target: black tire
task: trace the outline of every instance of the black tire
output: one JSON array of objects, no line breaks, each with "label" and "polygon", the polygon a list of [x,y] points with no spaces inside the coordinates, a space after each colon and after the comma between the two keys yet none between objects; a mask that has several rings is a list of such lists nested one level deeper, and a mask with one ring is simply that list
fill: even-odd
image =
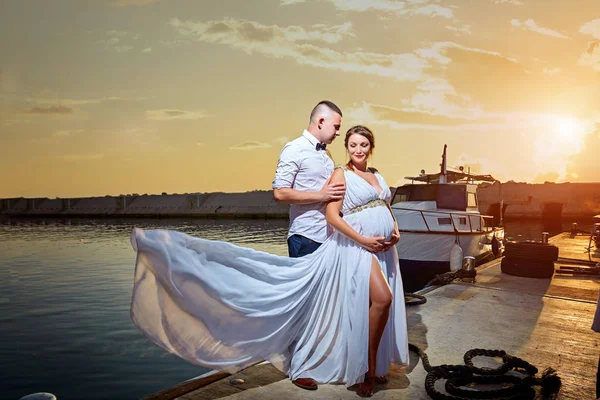
[{"label": "black tire", "polygon": [[551,261],[534,261],[522,259],[511,259],[506,257],[502,259],[501,266],[501,271],[506,274],[515,276],[537,278],[551,278],[555,271],[554,263]]},{"label": "black tire", "polygon": [[548,261],[553,262],[557,260],[559,252],[558,247],[553,245],[537,242],[507,242],[505,247],[504,256],[508,258],[538,261]]}]

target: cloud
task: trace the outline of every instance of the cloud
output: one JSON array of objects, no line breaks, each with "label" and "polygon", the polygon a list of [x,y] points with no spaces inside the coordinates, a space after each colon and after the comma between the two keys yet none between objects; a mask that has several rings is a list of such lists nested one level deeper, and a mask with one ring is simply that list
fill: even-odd
[{"label": "cloud", "polygon": [[246,151],[251,150],[268,148],[272,147],[270,144],[253,141],[247,141],[230,147],[231,150],[237,150]]},{"label": "cloud", "polygon": [[451,9],[446,7],[441,6],[436,4],[432,4],[417,8],[410,14],[417,15],[421,15],[437,17],[437,16],[450,19],[453,17],[453,13]]},{"label": "cloud", "polygon": [[472,33],[471,28],[470,30],[470,25],[463,25],[462,27],[458,27],[447,25],[449,26],[445,26],[445,28],[459,34],[471,35]]},{"label": "cloud", "polygon": [[551,30],[551,29],[538,26],[533,19],[528,19],[522,22],[516,19],[512,19],[510,24],[516,27],[520,27],[524,30],[538,33],[547,36],[564,39],[570,39],[569,37],[557,31]]},{"label": "cloud", "polygon": [[[346,11],[354,11],[359,12],[371,10],[388,11],[393,11],[395,12],[404,10],[406,4],[404,1],[384,0],[372,0],[368,1],[358,0],[327,0],[331,3],[339,10]],[[305,0],[281,0],[281,5],[297,4],[307,1]]]},{"label": "cloud", "polygon": [[[470,48],[454,43],[437,43],[428,49],[422,49],[418,52],[429,60],[433,60],[444,67],[440,72],[433,74],[429,81],[436,82],[435,89],[429,88],[420,88],[421,95],[426,97],[418,102],[425,108],[438,107],[447,107],[450,113],[455,113],[452,109],[458,107],[463,108],[469,104],[480,106],[500,112],[510,112],[516,110],[540,112],[552,104],[558,90],[562,90],[563,86],[556,86],[556,82],[551,84],[543,74],[530,74],[519,61],[496,52]],[[557,82],[562,85],[564,81]]]},{"label": "cloud", "polygon": [[556,67],[554,68],[543,67],[543,73],[550,76],[555,76],[561,73],[561,69]]},{"label": "cloud", "polygon": [[133,43],[139,39],[140,35],[129,32],[123,31],[112,30],[107,32],[107,38],[97,41],[100,43],[104,44],[105,48],[113,50],[120,53],[125,52],[129,52],[134,48]]},{"label": "cloud", "polygon": [[473,95],[498,101],[495,91],[489,90],[489,80],[497,82],[506,80],[510,82],[517,77],[528,76],[516,60],[504,56],[500,53],[483,49],[467,47],[453,42],[437,42],[426,48],[422,48],[415,51],[420,57],[429,62],[430,67],[418,84],[410,100],[404,101],[417,109],[453,117],[473,118],[475,114],[480,115],[482,105],[474,106],[481,103]]},{"label": "cloud", "polygon": [[579,28],[579,32],[583,34],[590,35],[596,39],[600,39],[600,18],[593,20],[582,25],[580,29]]},{"label": "cloud", "polygon": [[[257,54],[272,58],[291,58],[299,64],[331,70],[359,73],[407,82],[418,82],[418,91],[411,100],[414,107],[453,116],[472,101],[470,92],[496,103],[514,103],[514,92],[500,97],[486,85],[481,83],[492,80],[502,88],[508,87],[512,90],[523,91],[522,83],[531,77],[517,61],[494,51],[469,47],[453,42],[437,42],[411,52],[399,54],[384,54],[351,49],[341,52],[327,47],[321,36],[322,26],[314,26],[308,30],[294,26],[282,27],[275,25],[264,25],[250,21],[230,19],[202,22],[183,21],[174,19],[170,23],[182,36],[199,42],[220,44],[250,54]],[[353,34],[347,25],[331,27],[329,33],[339,40]]]},{"label": "cloud", "polygon": [[286,136],[281,136],[283,137],[277,137],[272,141],[278,144],[283,146],[284,145],[291,141],[291,139],[290,138]]},{"label": "cloud", "polygon": [[152,52],[152,48],[150,47],[148,47],[142,50],[143,53],[148,53]]},{"label": "cloud", "polygon": [[116,7],[137,6],[142,6],[146,5],[160,1],[161,0],[116,0],[111,4]]},{"label": "cloud", "polygon": [[[429,4],[423,5],[429,0],[410,0],[406,1],[388,0],[372,0],[368,1],[362,0],[328,0],[337,10],[344,11],[356,12],[377,11],[389,13],[394,13],[400,15],[407,15],[411,16],[420,15],[435,17],[452,18],[454,14],[450,8],[441,6],[437,4]],[[305,2],[307,0],[281,0],[280,4],[283,6]]]},{"label": "cloud", "polygon": [[246,47],[255,42],[256,47],[269,43],[273,45],[279,43],[316,42],[337,43],[345,37],[353,37],[352,24],[348,22],[341,25],[327,26],[321,24],[315,25],[308,31],[301,27],[292,25],[284,28],[274,25],[265,25],[252,21],[228,18],[221,20],[216,20],[205,22],[182,21],[175,18],[168,23],[182,35],[193,37],[197,40],[212,43],[218,43],[234,45],[238,40],[244,43]]},{"label": "cloud", "polygon": [[472,48],[452,42],[436,42],[429,47],[416,50],[416,53],[425,59],[429,59],[441,64],[446,65],[450,64],[453,60],[452,56],[458,53],[468,53],[479,58],[488,58],[501,59],[505,62],[517,63],[514,59],[502,56],[500,53],[476,48]]},{"label": "cloud", "polygon": [[600,71],[600,18],[586,23],[579,28],[579,32],[583,34],[592,36],[595,40],[589,42],[586,51],[581,56],[579,60],[579,65],[591,66],[596,71]]},{"label": "cloud", "polygon": [[587,50],[581,56],[579,60],[580,65],[592,66],[595,71],[600,71],[600,40],[594,40],[596,41],[589,42]]},{"label": "cloud", "polygon": [[171,120],[196,120],[206,118],[207,114],[202,111],[189,111],[173,109],[160,109],[156,110],[150,110],[146,111],[146,118],[149,120],[158,120],[162,121]]},{"label": "cloud", "polygon": [[77,130],[62,130],[56,131],[51,135],[54,137],[69,137],[83,132],[82,128]]},{"label": "cloud", "polygon": [[62,105],[52,105],[54,106],[42,107],[38,107],[40,106],[33,107],[26,112],[32,114],[52,114],[65,115],[73,113],[73,109]]},{"label": "cloud", "polygon": [[386,125],[394,129],[401,130],[410,130],[421,129],[431,131],[435,130],[450,131],[481,130],[492,125],[499,126],[506,124],[506,117],[498,115],[472,112],[469,116],[467,111],[463,110],[462,115],[450,116],[431,111],[423,110],[412,107],[397,108],[381,105],[363,103],[358,107],[351,109],[345,113],[353,120],[362,121],[362,123],[373,125]]},{"label": "cloud", "polygon": [[76,99],[54,98],[50,98],[30,97],[25,100],[31,102],[38,104],[59,104],[67,106],[75,106],[95,104],[99,104],[104,102],[115,101],[139,101],[148,99],[143,97],[128,97],[110,96],[105,97],[85,99]]},{"label": "cloud", "polygon": [[523,2],[518,0],[492,0],[493,3],[498,4],[510,4],[519,6],[524,4],[523,3]]},{"label": "cloud", "polygon": [[31,123],[31,120],[23,119],[4,119],[3,121],[3,125],[8,126],[19,125],[23,125]]},{"label": "cloud", "polygon": [[[348,72],[357,72],[409,81],[422,80],[424,70],[430,66],[427,62],[414,53],[396,54],[385,54],[360,51],[349,51],[339,52],[322,46],[322,43],[334,43],[352,35],[350,23],[326,28],[322,25],[315,25],[308,31],[296,26],[280,27],[276,25],[269,26],[250,21],[227,19],[219,21],[195,22],[173,19],[170,23],[180,34],[200,42],[222,44],[250,54],[259,54],[273,58],[290,57],[300,64]],[[318,42],[316,46],[309,42]]]},{"label": "cloud", "polygon": [[68,155],[56,156],[57,159],[70,162],[73,161],[94,161],[101,160],[104,158],[104,154],[80,154],[76,155]]},{"label": "cloud", "polygon": [[180,46],[184,44],[190,43],[190,41],[188,40],[183,40],[179,39],[177,40],[159,40],[158,43],[168,48],[174,48]]}]

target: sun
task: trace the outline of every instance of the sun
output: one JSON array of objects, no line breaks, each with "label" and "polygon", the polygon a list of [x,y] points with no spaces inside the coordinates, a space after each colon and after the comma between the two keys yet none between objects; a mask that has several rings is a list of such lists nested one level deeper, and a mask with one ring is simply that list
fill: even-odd
[{"label": "sun", "polygon": [[575,154],[580,153],[587,131],[585,123],[586,122],[570,116],[558,115],[545,115],[537,126],[537,133],[535,143],[535,150],[533,160],[535,166],[535,170],[538,175],[550,173],[558,174],[560,180],[566,178],[567,166],[570,158]]},{"label": "sun", "polygon": [[579,123],[577,120],[570,118],[566,118],[557,118],[556,122],[555,131],[557,138],[562,142],[571,144],[581,139],[580,134],[581,128]]}]

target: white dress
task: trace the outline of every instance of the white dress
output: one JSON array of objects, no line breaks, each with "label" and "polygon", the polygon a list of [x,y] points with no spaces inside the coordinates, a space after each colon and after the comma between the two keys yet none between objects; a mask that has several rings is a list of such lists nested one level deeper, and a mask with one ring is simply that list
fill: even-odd
[{"label": "white dress", "polygon": [[[268,360],[292,379],[312,378],[321,383],[344,383],[347,387],[362,381],[368,368],[369,300],[369,279],[373,255],[377,258],[394,296],[389,318],[378,350],[376,375],[385,375],[391,363],[408,364],[407,328],[403,291],[395,245],[387,252],[372,253],[336,231],[312,254],[298,258],[283,257],[219,241],[212,241],[169,230],[144,230],[135,228],[132,233],[132,244],[137,254],[131,313],[134,322],[142,332],[158,345],[192,363],[233,373],[261,360]],[[380,185],[384,190],[380,193],[365,180],[351,171],[345,171],[346,191],[342,209],[346,221],[362,235],[390,237],[395,226],[388,207],[377,206],[350,213],[351,209],[377,199],[390,200],[390,191],[382,176],[376,173]]]}]

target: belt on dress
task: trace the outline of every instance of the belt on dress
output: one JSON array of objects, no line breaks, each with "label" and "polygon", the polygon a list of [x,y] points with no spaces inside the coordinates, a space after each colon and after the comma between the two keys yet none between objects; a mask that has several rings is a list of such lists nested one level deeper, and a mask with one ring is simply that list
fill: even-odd
[{"label": "belt on dress", "polygon": [[[350,215],[368,208],[371,208],[381,206],[385,206],[388,204],[382,199],[376,199],[371,201],[370,201],[364,205],[358,206],[347,211],[345,215]],[[339,216],[343,217],[344,215],[341,211]]]}]

